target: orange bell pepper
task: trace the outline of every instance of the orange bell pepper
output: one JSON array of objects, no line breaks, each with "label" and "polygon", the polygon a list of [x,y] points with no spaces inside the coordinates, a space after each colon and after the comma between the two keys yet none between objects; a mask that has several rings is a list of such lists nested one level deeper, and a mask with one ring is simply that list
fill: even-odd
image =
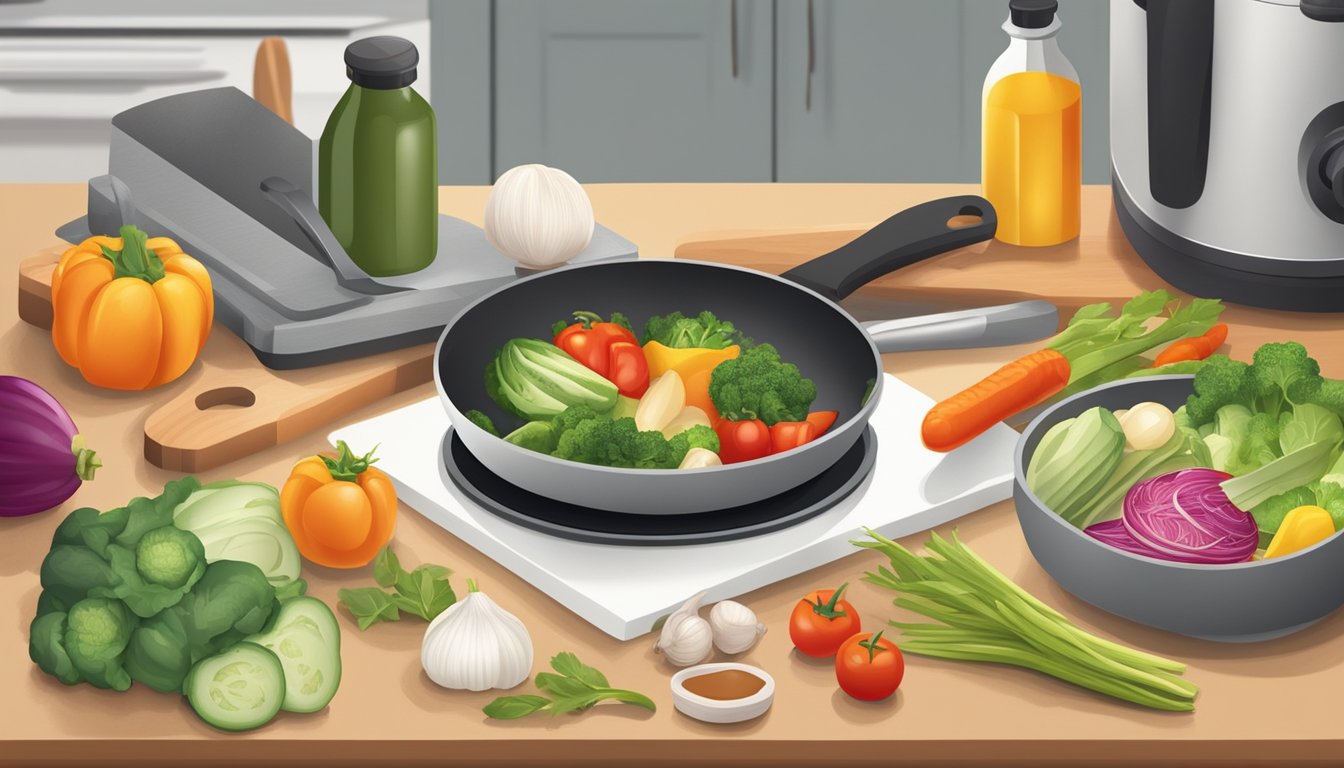
[{"label": "orange bell pepper", "polygon": [[371,466],[373,450],[361,457],[355,457],[344,441],[338,441],[338,457],[318,456],[307,457],[296,464],[281,491],[280,499],[282,516],[301,554],[313,563],[334,568],[359,568],[371,562],[381,548],[389,542],[395,529],[397,502],[395,488],[386,474]]},{"label": "orange bell pepper", "polygon": [[654,340],[643,345],[644,356],[648,363],[650,378],[655,379],[669,370],[675,370],[682,377],[686,394],[686,405],[700,408],[709,416],[711,424],[718,422],[719,415],[709,395],[709,388],[712,371],[722,362],[738,357],[741,351],[739,345],[731,345],[723,349],[693,348],[672,348]]},{"label": "orange bell pepper", "polygon": [[97,386],[123,390],[144,390],[172,381],[189,369],[208,338],[213,322],[213,297],[210,277],[206,269],[169,238],[151,238],[130,224],[121,228],[122,237],[92,237],[65,251],[53,273],[51,294],[53,310],[52,338],[55,348],[66,363],[79,369],[86,381]]}]

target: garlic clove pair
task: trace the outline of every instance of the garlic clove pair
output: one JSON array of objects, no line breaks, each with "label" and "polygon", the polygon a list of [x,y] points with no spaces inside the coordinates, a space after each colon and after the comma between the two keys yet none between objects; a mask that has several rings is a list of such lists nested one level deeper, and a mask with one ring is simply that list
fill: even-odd
[{"label": "garlic clove pair", "polygon": [[483,228],[488,241],[499,251],[527,268],[544,269],[565,263],[583,251],[591,241],[595,226],[594,212],[586,192],[574,178],[562,170],[538,164],[526,164],[510,169],[500,176],[493,186],[486,203]]},{"label": "garlic clove pair", "polygon": [[698,614],[698,606],[706,593],[701,592],[690,599],[667,618],[654,651],[663,653],[673,664],[684,667],[703,662],[712,652],[714,647],[727,654],[738,654],[749,650],[768,629],[758,621],[754,612],[742,604],[729,600],[720,601],[711,610],[708,621]]},{"label": "garlic clove pair", "polygon": [[766,626],[758,621],[754,612],[742,604],[729,600],[719,601],[712,609],[709,620],[714,645],[721,651],[727,654],[738,654],[749,650],[767,630]]},{"label": "garlic clove pair", "polygon": [[712,632],[708,621],[698,615],[697,609],[706,592],[701,592],[691,598],[666,619],[654,650],[663,654],[673,665],[685,667],[696,664],[707,658],[712,652]]}]

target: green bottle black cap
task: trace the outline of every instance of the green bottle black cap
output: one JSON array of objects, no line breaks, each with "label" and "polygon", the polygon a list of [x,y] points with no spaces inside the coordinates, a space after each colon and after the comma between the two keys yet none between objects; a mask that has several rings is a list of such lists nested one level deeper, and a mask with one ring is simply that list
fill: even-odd
[{"label": "green bottle black cap", "polygon": [[375,89],[397,89],[411,85],[417,78],[418,51],[410,41],[397,36],[376,36],[354,41],[346,47],[344,58],[349,79],[361,87]]}]

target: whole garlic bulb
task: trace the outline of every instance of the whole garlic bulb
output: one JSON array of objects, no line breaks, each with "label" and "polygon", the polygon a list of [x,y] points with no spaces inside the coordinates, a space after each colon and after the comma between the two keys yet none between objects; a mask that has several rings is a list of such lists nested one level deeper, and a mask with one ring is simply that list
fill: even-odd
[{"label": "whole garlic bulb", "polygon": [[469,594],[434,618],[426,630],[422,644],[422,667],[433,682],[445,688],[478,691],[494,688],[505,689],[517,686],[530,676],[533,660],[533,648],[529,633],[520,620],[500,607],[486,595],[478,591],[474,582],[468,581]]},{"label": "whole garlic bulb", "polygon": [[731,600],[724,600],[716,604],[711,610],[709,619],[714,645],[725,654],[736,654],[748,651],[767,630],[765,625],[757,621],[757,617],[750,608]]},{"label": "whole garlic bulb", "polygon": [[516,166],[502,174],[493,186],[486,203],[484,221],[484,232],[491,245],[525,267],[543,269],[563,264],[584,250],[591,241],[595,225],[593,209],[585,191],[574,178],[564,171],[538,164]]},{"label": "whole garlic bulb", "polygon": [[671,614],[664,623],[659,639],[655,645],[655,651],[663,653],[673,665],[685,667],[701,662],[709,656],[712,651],[712,633],[709,623],[697,613],[698,606],[705,593],[701,592],[688,600],[685,604]]}]

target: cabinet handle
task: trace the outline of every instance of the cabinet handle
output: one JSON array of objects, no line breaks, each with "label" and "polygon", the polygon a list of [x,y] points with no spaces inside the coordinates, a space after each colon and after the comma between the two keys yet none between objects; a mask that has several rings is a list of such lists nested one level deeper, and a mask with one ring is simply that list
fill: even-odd
[{"label": "cabinet handle", "polygon": [[807,70],[805,82],[805,110],[810,112],[812,99],[812,79],[815,68],[815,28],[814,5],[813,0],[807,0],[806,6],[807,26]]},{"label": "cabinet handle", "polygon": [[730,53],[732,78],[737,79],[739,75],[738,24],[738,0],[731,0],[730,5]]}]

